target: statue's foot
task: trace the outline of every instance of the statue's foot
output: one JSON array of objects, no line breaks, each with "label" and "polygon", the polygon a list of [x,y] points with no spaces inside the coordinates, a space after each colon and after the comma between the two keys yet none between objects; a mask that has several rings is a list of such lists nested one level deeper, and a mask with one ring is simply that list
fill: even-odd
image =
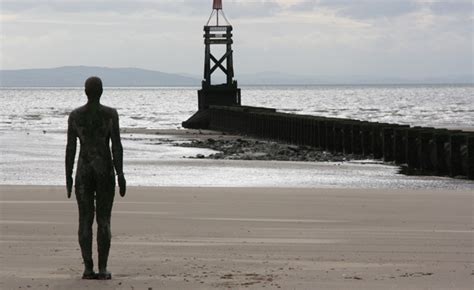
[{"label": "statue's foot", "polygon": [[97,279],[102,280],[110,280],[112,277],[111,273],[107,271],[100,271],[97,275]]},{"label": "statue's foot", "polygon": [[92,270],[85,270],[83,274],[82,279],[89,280],[97,279],[97,274]]}]

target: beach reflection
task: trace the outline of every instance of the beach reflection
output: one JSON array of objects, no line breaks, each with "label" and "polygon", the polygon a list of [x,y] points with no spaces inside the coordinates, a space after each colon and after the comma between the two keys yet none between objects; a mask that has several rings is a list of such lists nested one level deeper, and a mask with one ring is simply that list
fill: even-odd
[{"label": "beach reflection", "polygon": [[[377,188],[474,190],[474,185],[472,181],[430,176],[406,176],[398,173],[398,168],[376,162],[365,161],[337,163],[333,162],[292,162],[270,161],[218,160],[182,158],[199,155],[209,155],[216,152],[212,150],[197,148],[178,147],[172,145],[181,142],[187,142],[183,136],[147,134],[132,134],[126,133],[122,135],[125,154],[125,172],[130,186],[166,186],[189,187],[261,187],[316,188]],[[25,185],[64,185],[64,168],[65,132],[45,133],[40,131],[20,132],[4,132],[0,132],[0,159],[1,165],[0,184]]]}]

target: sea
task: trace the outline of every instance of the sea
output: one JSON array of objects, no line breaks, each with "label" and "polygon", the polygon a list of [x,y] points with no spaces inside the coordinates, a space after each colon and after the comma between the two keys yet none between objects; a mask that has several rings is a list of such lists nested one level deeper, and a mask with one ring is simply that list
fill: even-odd
[{"label": "sea", "polygon": [[[173,136],[129,134],[124,137],[125,170],[129,175],[129,184],[139,186],[253,186],[304,187],[437,188],[474,189],[473,182],[440,177],[410,177],[399,174],[397,167],[370,161],[339,164],[327,163],[297,163],[197,160],[186,158],[198,154],[212,154],[212,150],[179,147],[173,146]],[[424,126],[474,130],[474,85],[338,85],[316,86],[254,86],[242,87],[242,105],[270,107],[282,112]],[[0,88],[0,184],[27,184],[60,185],[64,183],[64,155],[65,137],[68,114],[75,108],[87,102],[82,88]],[[106,88],[100,102],[119,110],[121,128],[166,129],[182,129],[181,124],[197,110],[197,87]]]},{"label": "sea", "polygon": [[[361,85],[355,86],[346,85],[342,86],[255,86],[242,88],[242,105],[270,107],[282,112],[374,121],[447,128],[474,128],[474,85]],[[159,87],[155,88],[105,88],[101,103],[117,108],[121,117],[121,126],[130,128],[175,129],[180,127],[182,122],[192,115],[197,110],[197,88],[189,87]],[[86,99],[82,88],[1,88],[0,93],[0,130],[52,130],[65,129],[68,114],[74,108],[83,104]]]}]

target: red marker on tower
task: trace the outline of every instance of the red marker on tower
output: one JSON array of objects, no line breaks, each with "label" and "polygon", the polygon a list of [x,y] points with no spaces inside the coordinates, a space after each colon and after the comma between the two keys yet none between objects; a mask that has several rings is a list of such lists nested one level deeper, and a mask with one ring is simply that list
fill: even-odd
[{"label": "red marker on tower", "polygon": [[222,6],[222,0],[214,0],[213,7],[213,9],[217,10],[221,10],[223,9]]}]

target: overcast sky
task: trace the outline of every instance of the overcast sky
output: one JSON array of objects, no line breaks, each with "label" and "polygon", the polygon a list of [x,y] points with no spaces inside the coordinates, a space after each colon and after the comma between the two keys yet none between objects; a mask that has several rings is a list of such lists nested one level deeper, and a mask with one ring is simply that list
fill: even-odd
[{"label": "overcast sky", "polygon": [[[471,0],[443,0],[439,1],[413,0],[223,0],[225,14],[234,27],[235,68],[238,72],[247,73],[266,71],[280,71],[294,74],[313,75],[348,75],[414,77],[424,77],[473,74],[473,5]],[[212,0],[1,0],[1,69],[11,69],[85,65],[116,67],[136,67],[171,72],[184,72],[198,75],[202,73],[204,49],[202,35],[202,28],[211,13]]]}]

